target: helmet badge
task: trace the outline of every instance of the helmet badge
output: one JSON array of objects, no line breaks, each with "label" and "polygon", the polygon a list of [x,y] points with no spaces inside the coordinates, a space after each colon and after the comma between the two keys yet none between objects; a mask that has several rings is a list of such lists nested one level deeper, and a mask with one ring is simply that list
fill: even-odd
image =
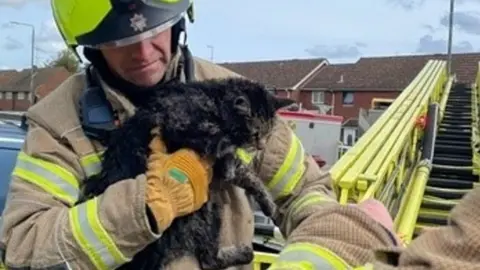
[{"label": "helmet badge", "polygon": [[134,30],[135,31],[143,31],[143,29],[147,27],[147,19],[141,14],[135,13],[130,19],[131,24],[130,25]]}]

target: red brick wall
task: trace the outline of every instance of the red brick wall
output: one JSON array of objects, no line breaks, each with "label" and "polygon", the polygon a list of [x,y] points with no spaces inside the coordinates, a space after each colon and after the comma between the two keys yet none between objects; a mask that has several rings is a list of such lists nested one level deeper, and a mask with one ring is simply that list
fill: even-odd
[{"label": "red brick wall", "polygon": [[0,99],[0,110],[6,111],[10,110],[15,111],[23,111],[27,109],[30,105],[30,103],[28,99],[27,93],[25,94],[25,98],[21,100],[17,100],[16,92],[15,94],[14,92],[12,99],[7,100],[4,94],[3,99]]},{"label": "red brick wall", "polygon": [[37,88],[36,90],[37,96],[38,94],[40,98],[45,96],[47,95],[56,88],[67,79],[71,75],[67,70],[63,69],[57,72],[56,72],[54,76],[49,77],[49,80],[44,83]]},{"label": "red brick wall", "polygon": [[13,100],[0,99],[0,110],[13,110],[12,101]]},{"label": "red brick wall", "polygon": [[[359,112],[360,108],[366,109],[370,108],[372,99],[375,98],[396,98],[400,92],[388,91],[389,92],[369,91],[357,91],[359,92],[354,92],[353,105],[343,105],[343,96],[342,92],[334,92],[333,95],[334,96],[333,101],[333,114],[336,115],[343,116],[345,120],[354,117],[354,118],[358,117]],[[311,91],[305,91],[305,90],[300,93],[299,102],[303,103],[302,104],[303,108],[308,109],[316,109],[311,102]],[[332,92],[325,92],[325,103],[332,106]]]},{"label": "red brick wall", "polygon": [[[40,99],[48,94],[56,88],[71,75],[66,69],[61,69],[51,76],[49,76],[47,80],[36,88],[36,93]],[[13,98],[8,101],[5,97],[5,91],[3,97],[0,101],[0,110],[4,110],[24,111],[28,109],[30,105],[30,101],[27,96],[28,93],[25,93],[25,99],[21,100],[17,100],[16,93],[13,94]]]},{"label": "red brick wall", "polygon": [[15,100],[14,107],[13,105],[13,110],[20,111],[25,111],[29,108],[30,104],[30,101],[26,98],[22,100]]},{"label": "red brick wall", "polygon": [[288,92],[284,90],[276,90],[276,96],[281,97],[287,98],[286,97],[288,96]]}]

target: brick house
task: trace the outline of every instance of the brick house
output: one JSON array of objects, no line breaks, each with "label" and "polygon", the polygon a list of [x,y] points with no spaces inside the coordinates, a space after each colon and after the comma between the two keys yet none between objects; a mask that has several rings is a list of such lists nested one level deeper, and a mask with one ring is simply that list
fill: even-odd
[{"label": "brick house", "polygon": [[[20,71],[12,70],[6,70],[0,71],[0,110],[19,111],[24,111],[31,105],[32,95],[30,92],[30,69],[25,69]],[[38,68],[34,74],[34,86],[37,99],[40,99],[52,91],[72,74],[62,67],[53,67],[51,68]]]},{"label": "brick house", "polygon": [[329,64],[327,60],[323,58],[314,58],[312,59],[297,59],[279,60],[263,61],[243,62],[221,63],[218,64],[228,69],[248,78],[265,84],[270,87],[275,88],[275,94],[281,96],[292,98],[297,100],[298,96],[305,84],[307,84],[312,78]]},{"label": "brick house", "polygon": [[[352,118],[357,118],[360,108],[369,109],[373,98],[396,98],[399,94],[415,77],[429,59],[447,59],[446,55],[436,54],[432,55],[419,55],[376,57],[368,57],[360,58],[356,63],[346,64],[332,64],[324,68],[302,88],[302,92],[299,96],[304,108],[309,109],[324,105],[331,108],[327,113],[343,116],[346,122]],[[472,83],[476,75],[478,62],[480,61],[480,53],[468,53],[464,54],[453,54],[452,59],[452,70],[456,73],[458,81]]]}]

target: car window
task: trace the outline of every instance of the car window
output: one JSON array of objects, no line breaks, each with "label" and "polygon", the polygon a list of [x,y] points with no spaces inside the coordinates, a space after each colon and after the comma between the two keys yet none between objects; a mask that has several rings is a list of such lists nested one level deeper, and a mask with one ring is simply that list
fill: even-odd
[{"label": "car window", "polygon": [[0,148],[0,205],[0,211],[3,211],[4,206],[9,187],[9,185],[11,178],[11,174],[16,162],[16,158],[19,151],[18,149],[4,148]]}]

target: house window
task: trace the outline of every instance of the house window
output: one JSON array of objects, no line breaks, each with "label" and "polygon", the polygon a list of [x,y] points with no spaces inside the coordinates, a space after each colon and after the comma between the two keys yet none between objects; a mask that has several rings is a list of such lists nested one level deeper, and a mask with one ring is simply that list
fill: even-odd
[{"label": "house window", "polygon": [[342,95],[343,101],[343,105],[353,105],[354,103],[354,93],[352,92],[342,92],[343,96]]},{"label": "house window", "polygon": [[25,93],[24,92],[21,92],[17,93],[17,99],[20,100],[24,100],[25,98]]},{"label": "house window", "polygon": [[324,92],[322,91],[313,91],[312,94],[312,104],[323,104],[324,102]]},{"label": "house window", "polygon": [[6,98],[7,100],[11,100],[13,95],[12,92],[6,92]]}]

